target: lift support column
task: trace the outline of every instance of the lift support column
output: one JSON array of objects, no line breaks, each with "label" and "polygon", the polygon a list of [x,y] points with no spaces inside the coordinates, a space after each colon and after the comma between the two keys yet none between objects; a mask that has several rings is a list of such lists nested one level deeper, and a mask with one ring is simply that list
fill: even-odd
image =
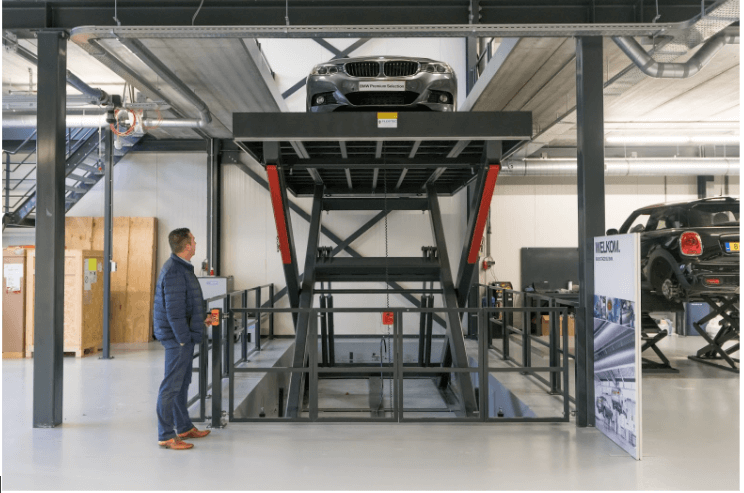
[{"label": "lift support column", "polygon": [[[427,191],[429,202],[432,232],[437,248],[440,267],[440,281],[444,306],[448,308],[455,308],[459,307],[452,277],[439,204],[435,189],[429,184]],[[446,317],[446,339],[449,343],[450,350],[452,355],[452,366],[456,368],[465,368],[469,366],[465,349],[463,332],[460,314],[455,312],[447,312]],[[469,374],[458,373],[457,378],[461,392],[466,415],[471,416],[478,410],[471,379]]]},{"label": "lift support column", "polygon": [[[299,308],[307,309],[312,308],[313,303],[317,252],[320,234],[322,213],[323,185],[317,185],[315,189],[312,211],[312,219],[309,232],[303,279],[299,298]],[[297,317],[293,362],[292,367],[296,369],[305,367],[305,358],[307,351],[307,335],[311,313],[307,312],[300,312]],[[301,404],[302,373],[291,373],[287,403],[286,416],[294,418],[298,416]],[[317,341],[310,341],[310,347],[312,351],[317,351]]]}]

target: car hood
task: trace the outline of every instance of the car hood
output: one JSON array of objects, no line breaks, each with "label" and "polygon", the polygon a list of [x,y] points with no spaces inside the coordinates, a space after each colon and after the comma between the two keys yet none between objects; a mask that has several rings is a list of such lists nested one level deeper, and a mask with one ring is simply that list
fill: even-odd
[{"label": "car hood", "polygon": [[422,63],[443,63],[443,62],[427,58],[404,56],[366,56],[364,57],[360,57],[338,58],[329,63],[335,63],[362,62],[374,61],[405,60]]}]

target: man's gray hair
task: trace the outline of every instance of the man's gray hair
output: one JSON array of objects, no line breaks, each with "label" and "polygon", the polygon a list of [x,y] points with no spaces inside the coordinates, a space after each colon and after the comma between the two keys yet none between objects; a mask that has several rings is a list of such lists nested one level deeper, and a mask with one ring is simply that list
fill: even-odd
[{"label": "man's gray hair", "polygon": [[190,230],[187,228],[179,228],[170,232],[168,236],[169,245],[173,253],[177,254],[183,251],[190,242],[190,236],[189,238]]}]

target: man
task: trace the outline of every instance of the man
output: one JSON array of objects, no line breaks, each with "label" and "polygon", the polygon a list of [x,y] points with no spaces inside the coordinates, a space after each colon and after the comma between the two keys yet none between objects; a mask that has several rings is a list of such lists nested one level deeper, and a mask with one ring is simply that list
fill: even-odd
[{"label": "man", "polygon": [[206,437],[210,430],[201,431],[195,428],[188,415],[187,402],[187,393],[191,381],[194,346],[201,342],[204,324],[211,324],[212,320],[211,315],[205,319],[203,305],[204,301],[200,285],[194,273],[194,266],[189,262],[195,253],[196,243],[194,236],[186,227],[171,231],[168,238],[172,254],[165,263],[158,278],[154,303],[154,334],[165,348],[165,374],[158,393],[157,408],[159,445],[170,449],[183,450],[192,448],[193,444],[185,442],[183,439]]}]

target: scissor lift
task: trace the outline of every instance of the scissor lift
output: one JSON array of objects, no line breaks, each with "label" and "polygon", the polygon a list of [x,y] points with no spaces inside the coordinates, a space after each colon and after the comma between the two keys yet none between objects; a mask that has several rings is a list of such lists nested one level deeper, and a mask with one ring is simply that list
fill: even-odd
[{"label": "scissor lift", "polygon": [[[491,112],[455,113],[411,112],[392,114],[362,112],[325,114],[259,113],[234,113],[233,128],[236,143],[266,168],[290,303],[293,308],[311,308],[317,283],[350,282],[384,282],[401,292],[400,282],[439,282],[445,308],[464,307],[477,269],[478,254],[495,184],[501,167],[501,161],[512,149],[531,136],[532,125],[530,112]],[[322,212],[328,211],[369,210],[427,210],[429,214],[437,254],[402,258],[333,257],[325,248],[318,254]],[[456,271],[450,267],[439,201],[439,196],[451,196],[472,183],[474,187],[464,243]],[[303,274],[301,278],[289,210],[288,192],[300,197],[314,197]],[[440,360],[443,367],[468,368],[460,314],[449,312],[445,319],[446,335]],[[304,368],[306,363],[309,316],[306,311],[295,315],[295,345],[292,368]],[[290,377],[285,416],[296,417],[301,410],[302,380],[300,374],[294,372]],[[458,379],[457,393],[467,416],[474,414],[478,408],[470,376]]]}]

